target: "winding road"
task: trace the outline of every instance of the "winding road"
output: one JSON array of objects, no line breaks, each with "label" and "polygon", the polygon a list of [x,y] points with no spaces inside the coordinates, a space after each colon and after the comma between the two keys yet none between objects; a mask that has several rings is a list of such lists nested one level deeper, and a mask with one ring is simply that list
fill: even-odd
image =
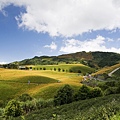
[{"label": "winding road", "polygon": [[108,74],[108,76],[110,76],[111,77],[113,73],[120,69],[120,67],[113,70],[113,71]]}]

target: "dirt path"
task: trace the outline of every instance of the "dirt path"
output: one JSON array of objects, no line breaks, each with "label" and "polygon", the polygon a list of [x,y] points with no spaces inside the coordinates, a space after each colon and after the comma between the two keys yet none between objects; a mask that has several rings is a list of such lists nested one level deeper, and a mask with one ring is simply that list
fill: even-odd
[{"label": "dirt path", "polygon": [[113,73],[120,69],[120,67],[113,70],[113,71],[108,74],[108,76],[112,76]]}]

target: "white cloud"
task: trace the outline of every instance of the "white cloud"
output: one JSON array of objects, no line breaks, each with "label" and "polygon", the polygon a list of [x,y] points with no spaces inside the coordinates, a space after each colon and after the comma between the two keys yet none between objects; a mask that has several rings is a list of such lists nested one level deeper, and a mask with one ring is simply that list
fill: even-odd
[{"label": "white cloud", "polygon": [[38,33],[43,32],[43,33],[47,32],[52,36],[57,36],[61,35],[64,36],[70,36],[82,34],[82,33],[91,31],[104,29],[111,30],[118,28],[120,28],[120,4],[119,0],[33,0],[0,0],[0,10],[9,5],[9,4],[13,4],[16,6],[24,6],[26,9],[26,13],[22,13],[16,17],[19,27],[21,27],[25,29],[37,31]]},{"label": "white cloud", "polygon": [[93,51],[102,51],[111,52],[115,52],[120,53],[120,47],[119,49],[112,47],[108,48],[106,47],[106,43],[108,38],[105,38],[101,36],[98,36],[94,39],[93,39],[82,41],[77,40],[73,39],[64,40],[63,43],[64,45],[61,47],[60,52],[71,53],[82,51],[88,51],[86,52]]},{"label": "white cloud", "polygon": [[45,45],[44,47],[49,48],[52,50],[56,50],[57,49],[57,45],[53,42],[49,45]]},{"label": "white cloud", "polygon": [[5,62],[0,62],[0,64],[8,64]]}]

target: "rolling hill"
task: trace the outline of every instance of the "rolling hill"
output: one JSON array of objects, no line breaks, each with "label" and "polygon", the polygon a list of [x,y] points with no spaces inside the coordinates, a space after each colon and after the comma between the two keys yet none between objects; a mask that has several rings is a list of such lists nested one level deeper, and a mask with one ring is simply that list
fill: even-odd
[{"label": "rolling hill", "polygon": [[120,63],[120,54],[111,52],[86,52],[85,51],[81,52],[73,53],[69,54],[65,54],[57,56],[39,56],[41,57],[35,56],[34,58],[22,60],[22,61],[10,63],[10,64],[21,65],[50,65],[67,64],[81,64],[79,63],[86,65],[88,65],[90,67],[99,68],[99,67],[101,68],[106,66],[110,66]]}]

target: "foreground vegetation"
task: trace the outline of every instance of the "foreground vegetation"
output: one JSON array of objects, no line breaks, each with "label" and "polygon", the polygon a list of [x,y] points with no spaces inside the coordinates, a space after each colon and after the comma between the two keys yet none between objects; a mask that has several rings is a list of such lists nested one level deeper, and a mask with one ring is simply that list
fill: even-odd
[{"label": "foreground vegetation", "polygon": [[72,120],[90,120],[103,120],[101,119],[107,120],[111,119],[113,116],[120,112],[120,96],[119,94],[117,95],[112,95],[104,97],[90,99],[88,100],[84,100],[76,102],[75,102],[68,104],[57,107],[53,107],[42,109],[40,110],[27,115],[25,118],[26,120],[30,120],[32,119],[36,120],[47,119],[53,119],[63,120],[67,119]]},{"label": "foreground vegetation", "polygon": [[[107,120],[114,120],[114,118],[118,118],[119,118],[120,108],[120,94],[115,94],[113,95],[112,95],[101,97],[94,98],[90,99],[82,100],[75,102],[69,103],[71,104],[66,104],[59,106],[54,107],[51,101],[41,102],[39,100],[39,104],[37,104],[37,107],[39,107],[39,109],[35,111],[34,110],[35,108],[29,104],[28,104],[32,111],[27,114],[23,116],[23,115],[19,117],[10,117],[6,119],[13,120],[19,120],[23,119],[28,120],[45,120],[43,119],[50,120],[67,120],[65,119],[72,120]],[[11,101],[14,102],[16,101]],[[31,103],[33,103],[32,101]],[[117,120],[119,119],[115,119]],[[10,103],[9,104],[10,106]]]}]

